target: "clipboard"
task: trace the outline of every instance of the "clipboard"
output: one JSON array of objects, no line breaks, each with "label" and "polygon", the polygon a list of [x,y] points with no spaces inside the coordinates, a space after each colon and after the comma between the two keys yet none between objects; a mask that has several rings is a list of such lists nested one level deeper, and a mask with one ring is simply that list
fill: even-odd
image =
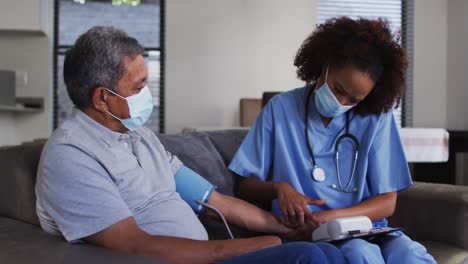
[{"label": "clipboard", "polygon": [[386,227],[382,228],[375,228],[371,229],[368,231],[349,231],[347,236],[346,237],[334,240],[322,240],[321,242],[339,243],[340,242],[346,241],[351,239],[358,238],[368,240],[377,237],[383,236],[390,233],[398,231],[403,231],[403,227]]}]

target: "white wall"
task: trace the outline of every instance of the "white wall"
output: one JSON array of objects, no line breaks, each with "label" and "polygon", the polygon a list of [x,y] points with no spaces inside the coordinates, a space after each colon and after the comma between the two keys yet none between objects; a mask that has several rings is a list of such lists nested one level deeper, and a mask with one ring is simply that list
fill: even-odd
[{"label": "white wall", "polygon": [[[468,108],[466,107],[468,99],[468,7],[468,1],[464,0],[448,0],[448,27],[447,50],[448,50],[447,59],[447,128],[458,130],[468,130]],[[459,153],[456,158],[457,165],[456,180],[457,184],[461,184],[468,185],[468,154],[464,153]]]},{"label": "white wall", "polygon": [[413,127],[446,127],[447,105],[447,0],[415,0],[414,3],[414,66]]},{"label": "white wall", "polygon": [[[51,33],[53,26],[53,20],[52,16],[45,14],[46,18],[46,35],[35,32],[22,32],[0,31],[0,69],[9,69],[27,71],[29,78],[28,88],[15,91],[18,96],[37,97],[43,97],[45,100],[45,108],[43,112],[39,113],[18,113],[0,112],[0,145],[8,145],[17,144],[24,141],[29,141],[35,138],[48,137],[51,131],[52,101],[52,45],[53,37]],[[46,10],[53,11],[53,0],[45,0],[41,3],[46,6]]]},{"label": "white wall", "polygon": [[171,133],[180,132],[181,128],[206,126],[215,127],[226,127],[239,125],[239,100],[243,97],[261,97],[263,91],[274,91],[287,90],[304,85],[296,77],[293,61],[296,52],[305,37],[314,29],[316,21],[315,9],[315,1],[305,0],[298,0],[286,3],[280,0],[233,0],[171,0],[167,2],[166,21],[166,132]]},{"label": "white wall", "polygon": [[[414,125],[424,127],[442,127],[455,130],[468,130],[468,108],[466,107],[468,98],[468,51],[465,47],[468,47],[468,0],[415,0],[415,58]],[[464,153],[458,153],[456,159],[456,184],[468,185],[468,155]]]},{"label": "white wall", "polygon": [[[225,127],[238,125],[238,104],[241,97],[261,97],[262,92],[268,90],[287,90],[303,84],[295,78],[295,69],[292,64],[294,55],[303,39],[312,31],[316,22],[316,1],[306,0],[294,1],[287,4],[278,0],[235,1],[223,0],[172,0],[167,2],[167,24],[166,47],[167,51],[166,86],[166,131],[170,133],[178,132],[184,127]],[[457,5],[466,5],[464,0],[415,0],[414,29],[414,82],[413,125],[417,127],[440,127],[455,126],[454,121],[449,120],[457,110],[463,99],[459,96],[462,90],[448,92],[448,66],[459,69],[467,69],[459,65],[468,61],[457,62],[457,53],[448,58],[448,45],[456,45],[459,40],[448,42],[448,28],[453,31],[466,30],[466,25],[453,29],[448,25],[448,2],[463,18],[463,11]],[[459,103],[452,104],[451,97],[456,98]],[[465,78],[467,74],[459,73]]]},{"label": "white wall", "polygon": [[0,146],[5,145],[9,145],[14,144],[15,141],[16,143],[16,139],[14,135],[14,126],[15,126],[13,117],[10,113],[0,112]]},{"label": "white wall", "polygon": [[451,129],[468,130],[468,65],[468,1],[464,0],[448,0],[448,27],[447,48],[448,52],[447,57],[447,128]]}]

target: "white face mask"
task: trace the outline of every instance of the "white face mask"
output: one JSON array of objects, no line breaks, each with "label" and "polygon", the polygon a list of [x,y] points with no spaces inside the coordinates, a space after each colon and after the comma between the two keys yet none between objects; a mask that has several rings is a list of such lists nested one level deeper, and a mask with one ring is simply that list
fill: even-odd
[{"label": "white face mask", "polygon": [[128,97],[124,97],[106,88],[105,89],[119,97],[127,101],[129,112],[131,117],[124,119],[119,118],[108,111],[107,112],[113,117],[117,119],[128,129],[132,131],[138,128],[144,124],[149,118],[152,112],[153,108],[153,99],[148,86],[145,86],[139,93]]}]

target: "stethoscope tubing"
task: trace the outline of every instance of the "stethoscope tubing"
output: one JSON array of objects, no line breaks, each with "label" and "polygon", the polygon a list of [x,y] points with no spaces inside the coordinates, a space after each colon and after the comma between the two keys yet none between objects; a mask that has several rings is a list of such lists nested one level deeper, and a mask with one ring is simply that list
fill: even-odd
[{"label": "stethoscope tubing", "polygon": [[[349,122],[350,124],[349,116],[349,110],[346,114],[346,133],[338,138],[335,144],[336,170],[337,172],[338,186],[332,184],[332,188],[343,192],[350,193],[358,191],[356,188],[349,190],[351,184],[354,177],[358,156],[359,150],[359,142],[355,136],[349,133]],[[347,139],[345,138],[349,138],[353,144],[354,148],[354,157],[353,166],[350,179],[344,188],[342,185],[339,169],[339,147],[342,140]],[[311,85],[306,98],[305,107],[304,131],[305,135],[307,148],[313,164],[314,170],[319,168],[316,162],[312,147],[309,140],[308,129],[308,112],[309,102],[313,91],[313,87]]]}]

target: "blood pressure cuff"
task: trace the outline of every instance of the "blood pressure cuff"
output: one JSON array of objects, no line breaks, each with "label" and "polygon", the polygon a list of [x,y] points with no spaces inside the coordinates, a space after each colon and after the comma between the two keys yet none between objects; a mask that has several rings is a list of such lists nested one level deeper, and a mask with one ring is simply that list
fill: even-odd
[{"label": "blood pressure cuff", "polygon": [[196,200],[206,203],[209,199],[216,187],[208,181],[198,174],[186,166],[182,166],[177,172],[175,176],[176,190],[184,201],[189,204],[194,211],[197,215],[203,212],[204,207],[196,202]]}]

